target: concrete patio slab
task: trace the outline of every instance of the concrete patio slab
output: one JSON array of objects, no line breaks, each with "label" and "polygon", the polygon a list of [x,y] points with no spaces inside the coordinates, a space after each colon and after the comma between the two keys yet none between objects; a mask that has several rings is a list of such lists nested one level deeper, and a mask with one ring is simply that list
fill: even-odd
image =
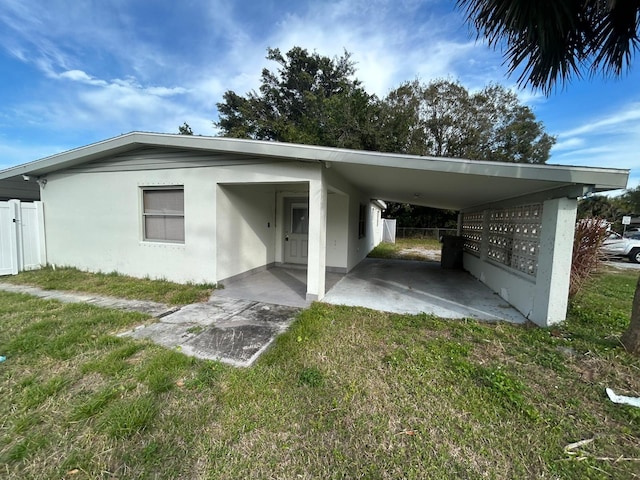
[{"label": "concrete patio slab", "polygon": [[[311,302],[306,300],[306,283],[307,271],[304,266],[284,266],[267,269],[231,282],[223,282],[224,288],[215,291],[212,298],[226,298],[252,300],[257,300],[274,304],[305,308],[309,306]],[[337,273],[327,272],[325,279],[327,290],[332,287],[345,275]]]},{"label": "concrete patio slab", "polygon": [[444,318],[470,318],[492,321],[506,321],[514,323],[523,323],[527,320],[523,315],[484,285],[464,271],[442,269],[439,263],[433,262],[366,258],[327,292],[322,301],[326,303],[365,307],[389,312],[415,314],[424,313],[431,314]]}]

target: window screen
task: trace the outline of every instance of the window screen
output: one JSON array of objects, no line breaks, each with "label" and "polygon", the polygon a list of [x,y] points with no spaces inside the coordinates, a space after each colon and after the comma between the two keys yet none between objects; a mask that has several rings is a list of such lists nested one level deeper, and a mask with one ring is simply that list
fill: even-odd
[{"label": "window screen", "polygon": [[143,189],[143,212],[144,240],[180,243],[184,243],[185,239],[184,226],[184,189],[181,187],[177,188],[155,189]]}]

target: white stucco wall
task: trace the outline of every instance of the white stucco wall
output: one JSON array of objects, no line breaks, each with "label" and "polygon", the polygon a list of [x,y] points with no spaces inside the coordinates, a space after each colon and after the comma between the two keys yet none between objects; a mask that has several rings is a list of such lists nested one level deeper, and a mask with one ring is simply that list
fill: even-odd
[{"label": "white stucco wall", "polygon": [[[344,217],[342,221],[346,221],[346,225],[341,224],[340,228],[344,228],[346,247],[346,268],[348,272],[364,259],[373,248],[381,242],[383,229],[381,220],[380,209],[372,203],[370,197],[356,189],[348,182],[334,171],[330,169],[324,169],[323,174],[328,185],[333,189],[342,193],[349,200],[341,206]],[[359,217],[360,205],[364,205],[367,213],[366,235],[359,239]],[[327,242],[329,247],[331,241],[328,236]]]},{"label": "white stucco wall", "polygon": [[[264,191],[248,189],[249,198],[229,209],[233,196],[241,190],[228,189],[219,197],[217,185],[234,183],[273,184],[301,183],[318,174],[318,166],[313,164],[290,162],[276,165],[237,165],[233,166],[134,171],[50,174],[42,196],[45,212],[48,263],[95,271],[116,272],[139,277],[164,278],[179,282],[216,282],[246,267],[252,268],[273,262],[275,253],[275,230],[265,225],[273,217],[274,199]],[[178,244],[143,241],[142,230],[141,187],[166,186],[184,186],[185,210],[185,244]],[[248,249],[242,250],[241,245],[232,239],[239,235],[248,242]],[[233,236],[222,233],[218,236],[218,223]],[[222,252],[232,252],[227,262]],[[217,272],[220,259],[223,271]],[[218,199],[225,208],[217,208]],[[239,259],[239,265],[232,265]]]},{"label": "white stucco wall", "polygon": [[276,185],[249,185],[241,186],[233,185],[227,186],[219,185],[217,189],[217,207],[215,216],[217,228],[217,273],[219,281],[275,262],[276,223],[275,218],[275,203]]},{"label": "white stucco wall", "polygon": [[547,326],[559,323],[566,319],[570,281],[573,244],[574,239],[577,208],[577,199],[561,198],[547,201],[544,205],[540,243],[540,250],[536,286],[534,311],[530,319],[539,325]]},{"label": "white stucco wall", "polygon": [[507,302],[513,306],[527,318],[531,316],[533,311],[536,287],[534,278],[528,278],[522,274],[508,269],[507,267],[499,266],[488,261],[482,261],[479,257],[465,252],[463,258],[464,269],[473,275],[499,295]]},{"label": "white stucco wall", "polygon": [[[350,200],[349,213],[350,211],[349,238],[349,248],[348,269],[350,270],[360,263],[382,239],[382,224],[381,219],[377,221],[380,209],[371,203],[370,199],[354,192]],[[359,236],[359,228],[360,206],[365,205],[366,219],[366,234],[362,237]]]},{"label": "white stucco wall", "polygon": [[346,272],[348,264],[348,254],[349,220],[348,210],[349,199],[346,195],[335,193],[330,193],[327,198],[327,215],[326,238],[326,250],[327,254],[326,263],[327,267]]},{"label": "white stucco wall", "polygon": [[326,236],[327,214],[327,200],[328,194],[327,187],[324,176],[321,173],[318,178],[310,180],[309,185],[309,216],[307,272],[307,288],[306,299],[314,301],[323,299],[325,292],[326,268]]},{"label": "white stucco wall", "polygon": [[372,202],[369,207],[370,215],[369,220],[371,232],[372,244],[371,250],[376,246],[382,242],[383,234],[382,209]]},{"label": "white stucco wall", "polygon": [[[48,175],[48,183],[41,193],[44,206],[48,262],[55,265],[70,266],[92,271],[117,272],[139,277],[164,278],[180,282],[216,282],[215,222],[193,221],[214,217],[216,205],[215,190],[211,172],[195,169],[134,172],[54,174]],[[185,244],[175,244],[143,241],[141,195],[141,187],[183,185],[185,192]]]}]

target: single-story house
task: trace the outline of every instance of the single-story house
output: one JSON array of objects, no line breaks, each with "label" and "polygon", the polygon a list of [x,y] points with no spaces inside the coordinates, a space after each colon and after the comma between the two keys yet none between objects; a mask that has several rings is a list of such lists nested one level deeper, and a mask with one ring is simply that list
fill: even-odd
[{"label": "single-story house", "polygon": [[383,153],[239,139],[134,132],[11,168],[0,172],[0,197],[40,201],[46,248],[43,263],[71,266],[92,271],[114,271],[140,277],[164,278],[179,282],[221,282],[278,264],[304,264],[307,268],[307,298],[319,301],[325,296],[325,271],[349,272],[381,241],[381,214],[385,201],[403,202],[459,211],[459,234],[464,237],[463,267],[538,325],[549,325],[565,319],[577,199],[589,193],[626,188],[628,170],[489,162]]}]

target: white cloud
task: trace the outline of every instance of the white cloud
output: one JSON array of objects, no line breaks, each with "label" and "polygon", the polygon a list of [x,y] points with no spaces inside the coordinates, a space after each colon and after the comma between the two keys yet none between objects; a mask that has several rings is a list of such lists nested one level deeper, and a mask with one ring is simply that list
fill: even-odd
[{"label": "white cloud", "polygon": [[182,87],[170,87],[172,88],[164,87],[149,87],[144,90],[148,94],[160,97],[167,97],[177,95],[181,95],[188,92],[187,88]]},{"label": "white cloud", "polygon": [[438,78],[463,78],[464,84],[475,83],[483,86],[491,80],[496,81],[495,62],[489,60],[496,56],[492,51],[468,38],[456,39],[457,35],[450,35],[450,29],[459,27],[459,17],[449,16],[426,16],[423,23],[415,23],[416,17],[427,9],[425,2],[353,1],[341,1],[313,4],[304,14],[284,16],[270,38],[272,45],[277,45],[284,51],[297,45],[331,56],[342,53],[345,49],[353,54],[352,58],[356,63],[357,71],[356,76],[362,81],[368,92],[383,96],[402,82],[417,78],[425,82]]},{"label": "white cloud", "polygon": [[92,77],[83,71],[79,70],[69,70],[57,75],[58,78],[63,79],[67,79],[73,81],[84,83],[89,85],[100,86],[107,86],[107,82],[103,80],[99,80]]},{"label": "white cloud", "polygon": [[581,147],[585,145],[585,139],[580,137],[575,137],[560,141],[559,141],[553,146],[552,150],[554,153],[560,151],[567,150],[571,150],[575,151],[575,149]]},{"label": "white cloud", "polygon": [[552,151],[552,157],[549,163],[617,168],[636,170],[640,169],[640,107],[640,103],[631,103],[619,111],[613,112],[604,112],[582,120],[577,126],[565,130],[558,134],[558,142]]},{"label": "white cloud", "polygon": [[559,136],[566,137],[570,137],[592,133],[600,135],[607,133],[612,133],[617,134],[631,130],[636,131],[638,128],[638,120],[640,120],[640,103],[632,103],[623,110],[618,112],[610,113],[603,117],[590,120],[586,122],[578,127],[562,132]]}]

